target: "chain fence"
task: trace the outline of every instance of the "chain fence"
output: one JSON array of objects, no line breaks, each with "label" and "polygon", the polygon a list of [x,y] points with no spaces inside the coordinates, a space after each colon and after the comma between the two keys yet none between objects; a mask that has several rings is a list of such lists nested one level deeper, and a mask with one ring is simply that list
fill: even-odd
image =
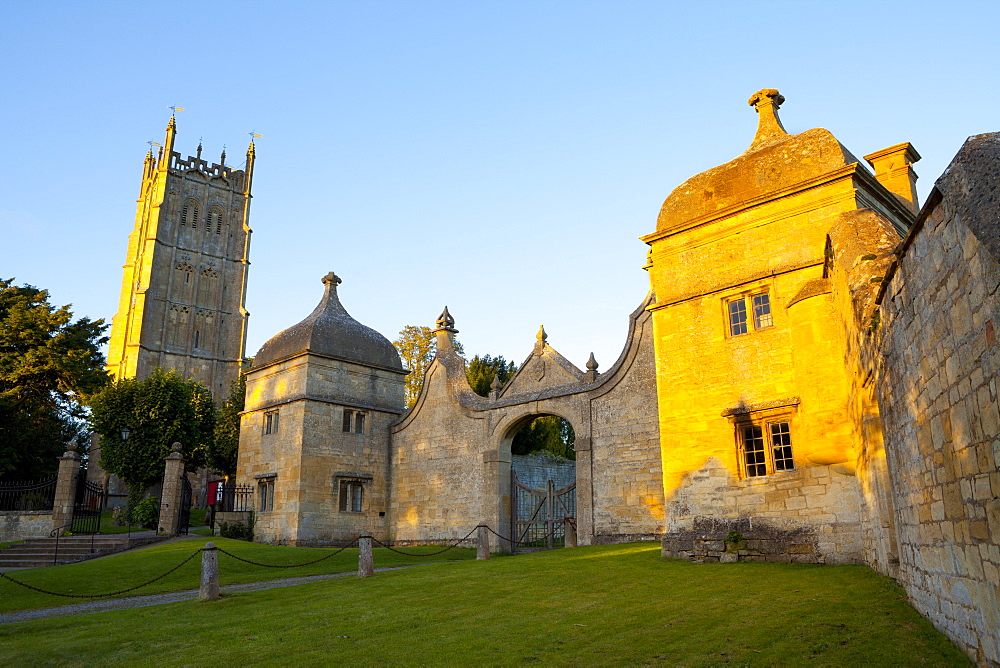
[{"label": "chain fence", "polygon": [[202,549],[198,549],[176,566],[167,571],[161,575],[141,584],[128,588],[112,592],[101,594],[69,594],[49,591],[33,586],[10,577],[4,573],[0,573],[0,577],[27,589],[42,593],[61,597],[72,598],[103,598],[116,596],[140,589],[156,582],[171,574],[186,564],[203,551]]},{"label": "chain fence", "polygon": [[219,552],[239,561],[256,566],[267,568],[294,568],[307,566],[321,562],[334,556],[358,543],[361,536],[359,536],[350,542],[342,547],[331,553],[315,560],[298,564],[285,565],[265,564],[240,557],[222,548],[214,548]]},{"label": "chain fence", "polygon": [[393,552],[403,555],[417,557],[428,557],[438,555],[453,549],[466,540],[474,533],[475,533],[478,527],[474,527],[466,536],[456,541],[443,549],[434,552],[421,554],[408,552],[403,551],[381,542],[373,537],[372,542]]},{"label": "chain fence", "polygon": [[[334,551],[317,559],[297,564],[268,564],[241,557],[222,548],[199,548],[175,566],[158,576],[140,584],[111,592],[98,594],[74,594],[55,592],[31,585],[11,577],[5,573],[0,572],[0,578],[27,589],[44,594],[67,598],[92,599],[115,597],[149,586],[175,572],[204,551],[214,550],[238,561],[259,567],[284,569],[305,567],[322,562],[352,547],[359,546],[362,538],[368,538],[372,543],[395,553],[412,557],[433,557],[454,549],[470,538],[481,526],[498,538],[514,546],[526,544],[503,536],[487,525],[481,524],[473,528],[462,538],[456,540],[442,549],[427,553],[418,553],[401,550],[368,535],[360,535]],[[557,531],[555,530],[540,539],[536,538],[529,542],[543,540]]]}]

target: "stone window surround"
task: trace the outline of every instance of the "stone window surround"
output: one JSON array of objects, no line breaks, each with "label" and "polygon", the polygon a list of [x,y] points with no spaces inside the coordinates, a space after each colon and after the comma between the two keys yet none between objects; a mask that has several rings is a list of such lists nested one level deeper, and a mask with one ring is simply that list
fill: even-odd
[{"label": "stone window surround", "polygon": [[[334,475],[334,487],[338,497],[338,513],[360,514],[364,512],[364,489],[373,481],[373,475],[349,472],[339,472]],[[355,500],[354,489],[358,490],[358,495]],[[353,508],[357,500],[357,509]]]},{"label": "stone window surround", "polygon": [[342,432],[362,435],[366,433],[366,424],[367,412],[349,408],[343,408]]},{"label": "stone window surround", "polygon": [[265,435],[272,435],[277,433],[280,425],[279,418],[279,410],[270,410],[263,413],[262,434]]},{"label": "stone window surround", "polygon": [[[725,326],[725,339],[736,338],[774,327],[774,305],[771,299],[772,290],[770,285],[764,284],[726,295],[721,299]],[[746,331],[733,333],[734,325],[731,315],[732,311],[732,305],[742,302],[744,319],[741,323]],[[768,314],[758,316],[754,304],[755,298],[763,295],[767,297]],[[758,324],[766,318],[767,324]]]},{"label": "stone window surround", "polygon": [[[794,457],[790,468],[775,470],[774,451],[771,435],[770,424],[787,423],[789,435],[794,431],[794,421],[800,400],[797,396],[790,398],[754,404],[744,404],[724,410],[722,416],[728,418],[732,424],[737,454],[739,476],[742,481],[752,482],[765,480],[775,475],[794,472],[796,469]],[[764,451],[766,471],[764,475],[753,476],[747,475],[747,467],[744,455],[744,444],[743,429],[750,426],[760,426],[765,443]]]},{"label": "stone window surround", "polygon": [[260,513],[273,511],[274,499],[274,494],[276,478],[276,473],[268,473],[254,476],[257,481],[257,487],[258,501],[256,505]]}]

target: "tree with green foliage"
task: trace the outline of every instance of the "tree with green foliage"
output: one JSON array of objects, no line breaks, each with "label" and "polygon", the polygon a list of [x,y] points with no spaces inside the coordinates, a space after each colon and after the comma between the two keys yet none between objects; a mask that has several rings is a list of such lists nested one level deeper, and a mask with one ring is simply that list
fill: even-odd
[{"label": "tree with green foliage", "polygon": [[498,379],[501,386],[507,383],[513,376],[517,368],[513,362],[507,362],[502,355],[493,357],[488,354],[483,356],[476,355],[468,364],[466,371],[469,384],[472,390],[481,396],[488,396],[495,376]]},{"label": "tree with green foliage", "polygon": [[105,360],[99,349],[108,339],[103,335],[107,328],[103,320],[74,319],[69,305],[57,308],[50,304],[48,292],[29,285],[16,286],[13,279],[0,279],[0,480],[20,480],[35,479],[54,472],[67,441],[84,438],[87,433],[86,410],[82,404],[88,395],[101,389],[110,380],[104,369]]},{"label": "tree with green foliage", "polygon": [[544,451],[566,459],[575,460],[575,434],[571,424],[558,416],[548,415],[538,417],[520,429],[514,437],[511,449],[513,455],[524,455],[540,451]]},{"label": "tree with green foliage", "polygon": [[236,471],[240,428],[240,414],[244,410],[246,389],[246,376],[241,373],[238,379],[231,383],[229,396],[218,411],[214,432],[214,439],[207,458],[207,465],[216,471],[228,476],[234,475]]},{"label": "tree with green foliage", "polygon": [[187,470],[193,471],[205,465],[213,442],[216,411],[211,394],[200,382],[182,379],[176,372],[156,368],[146,380],[118,379],[90,399],[92,425],[101,438],[101,467],[117,475],[129,486],[129,508],[140,501],[147,488],[161,478],[166,458],[174,441],[182,444]]},{"label": "tree with green foliage", "polygon": [[[410,374],[406,376],[404,394],[406,407],[410,409],[416,401],[422,388],[425,373],[436,353],[436,340],[435,335],[429,327],[407,325],[399,333],[399,338],[393,343],[402,360],[404,368],[410,370]],[[464,356],[464,350],[461,344],[455,340],[454,347],[459,356]]]}]

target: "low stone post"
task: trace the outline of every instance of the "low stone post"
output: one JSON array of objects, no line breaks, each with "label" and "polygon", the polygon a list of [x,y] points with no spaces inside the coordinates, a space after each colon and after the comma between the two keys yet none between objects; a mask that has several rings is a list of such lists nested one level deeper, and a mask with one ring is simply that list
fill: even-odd
[{"label": "low stone post", "polygon": [[490,558],[490,550],[489,537],[487,525],[481,523],[477,527],[477,560],[486,560]]},{"label": "low stone post", "polygon": [[72,522],[73,513],[76,497],[76,493],[81,464],[80,455],[76,452],[78,444],[74,441],[67,444],[67,449],[59,460],[57,479],[52,516],[52,530],[63,528]]},{"label": "low stone post", "polygon": [[577,547],[577,536],[575,519],[567,516],[564,521],[565,533],[564,547],[569,548],[573,548]]},{"label": "low stone post", "polygon": [[218,575],[218,554],[216,545],[212,542],[209,542],[204,545],[202,552],[201,577],[199,595],[199,600],[211,600],[219,598],[220,594]]},{"label": "low stone post", "polygon": [[160,535],[173,536],[178,535],[179,531],[181,505],[183,485],[181,478],[184,474],[185,460],[181,452],[182,448],[181,444],[176,442],[171,446],[172,452],[165,459],[165,463],[159,521],[159,531]]},{"label": "low stone post", "polygon": [[372,547],[372,537],[366,533],[359,537],[359,546],[358,577],[361,578],[372,576],[374,573]]}]

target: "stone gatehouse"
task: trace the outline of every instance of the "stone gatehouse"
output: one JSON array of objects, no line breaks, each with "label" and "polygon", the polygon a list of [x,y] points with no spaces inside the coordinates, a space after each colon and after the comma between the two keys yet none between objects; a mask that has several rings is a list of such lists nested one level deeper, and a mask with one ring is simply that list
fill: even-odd
[{"label": "stone gatehouse", "polygon": [[705,560],[746,557],[763,560],[864,563],[901,581],[914,605],[981,664],[1000,666],[1000,413],[998,403],[1000,296],[1000,133],[970,138],[920,208],[915,191],[917,151],[907,142],[874,151],[860,160],[823,128],[788,134],[776,114],[785,98],[768,88],[749,99],[760,121],[749,148],[728,163],[699,174],[674,189],[663,205],[654,231],[646,236],[651,293],[631,316],[625,349],[608,372],[578,368],[559,354],[541,331],[531,353],[508,384],[483,398],[472,392],[454,345],[455,323],[446,309],[436,326],[437,349],[415,406],[404,412],[402,379],[406,372],[388,339],[351,319],[336,296],[336,276],[327,277],[327,293],[313,315],[264,344],[248,376],[247,405],[242,421],[238,481],[258,486],[259,540],[317,545],[371,531],[381,540],[404,542],[459,539],[482,520],[506,534],[511,528],[511,440],[520,427],[539,414],[567,419],[576,433],[577,526],[580,544],[660,537],[665,554]]}]

